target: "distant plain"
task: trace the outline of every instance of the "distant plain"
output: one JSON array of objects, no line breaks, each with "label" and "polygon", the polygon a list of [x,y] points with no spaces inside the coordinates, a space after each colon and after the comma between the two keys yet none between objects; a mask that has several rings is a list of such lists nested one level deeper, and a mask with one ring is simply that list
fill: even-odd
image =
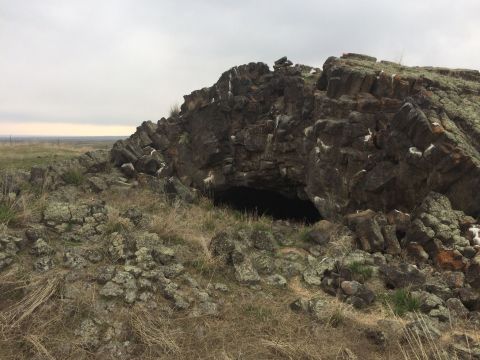
[{"label": "distant plain", "polygon": [[29,169],[33,166],[38,165],[46,165],[56,161],[66,160],[80,155],[86,152],[99,149],[109,149],[115,141],[121,139],[117,137],[66,137],[62,138],[56,137],[17,137],[13,138],[7,137],[0,137],[0,170],[7,169]]}]

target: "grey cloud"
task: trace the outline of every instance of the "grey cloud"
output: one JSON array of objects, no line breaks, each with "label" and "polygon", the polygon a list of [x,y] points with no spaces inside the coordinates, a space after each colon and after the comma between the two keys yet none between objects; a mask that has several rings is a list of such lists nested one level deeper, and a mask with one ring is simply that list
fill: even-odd
[{"label": "grey cloud", "polygon": [[0,121],[15,121],[36,122],[40,121],[137,125],[142,120],[159,118],[167,113],[171,104],[181,101],[182,95],[215,82],[222,72],[232,66],[251,61],[263,61],[270,64],[277,58],[286,54],[295,62],[321,66],[328,55],[340,55],[344,52],[360,52],[411,65],[427,65],[478,68],[480,24],[477,20],[480,9],[480,3],[475,0],[381,1],[377,0],[297,1],[260,1],[246,0],[238,2],[214,0],[195,1],[111,0],[98,1],[22,0],[16,1],[0,0],[0,105]]}]

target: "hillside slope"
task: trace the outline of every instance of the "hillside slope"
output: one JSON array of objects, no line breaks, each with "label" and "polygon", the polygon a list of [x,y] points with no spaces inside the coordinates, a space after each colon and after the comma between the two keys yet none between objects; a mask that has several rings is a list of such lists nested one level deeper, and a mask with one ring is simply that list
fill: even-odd
[{"label": "hillside slope", "polygon": [[321,70],[279,59],[272,70],[258,62],[236,67],[224,73],[215,85],[187,95],[180,111],[156,123],[144,122],[130,138],[116,143],[111,151],[92,151],[75,159],[22,171],[1,171],[0,185],[0,359],[480,359],[480,340],[477,330],[480,323],[480,233],[477,176],[480,150],[476,135],[480,113],[480,75],[477,71],[428,68],[409,68],[360,55],[350,54],[328,59]]}]

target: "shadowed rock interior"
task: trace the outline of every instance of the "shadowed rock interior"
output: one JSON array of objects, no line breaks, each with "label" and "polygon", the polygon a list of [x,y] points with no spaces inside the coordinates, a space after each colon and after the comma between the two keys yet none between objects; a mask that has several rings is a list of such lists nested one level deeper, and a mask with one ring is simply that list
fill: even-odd
[{"label": "shadowed rock interior", "polygon": [[288,220],[298,222],[304,222],[307,224],[312,224],[322,219],[319,212],[310,201],[297,198],[289,198],[277,192],[246,187],[234,187],[227,190],[216,192],[213,196],[215,206],[228,206],[236,210],[255,213],[259,215],[267,215],[277,220]]}]

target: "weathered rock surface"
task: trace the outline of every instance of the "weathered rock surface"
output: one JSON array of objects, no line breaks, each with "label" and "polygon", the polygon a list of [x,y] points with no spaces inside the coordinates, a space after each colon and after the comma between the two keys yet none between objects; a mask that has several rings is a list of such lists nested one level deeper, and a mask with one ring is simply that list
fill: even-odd
[{"label": "weathered rock surface", "polygon": [[224,191],[237,186],[272,190],[288,196],[311,200],[324,218],[332,219],[355,210],[369,208],[377,211],[412,210],[431,190],[446,195],[454,208],[475,216],[480,213],[480,196],[477,190],[480,180],[480,126],[480,74],[475,71],[428,68],[411,68],[348,53],[340,58],[331,57],[325,63],[322,71],[305,66],[295,65],[283,58],[276,63],[272,72],[266,64],[255,63],[234,67],[223,74],[215,85],[186,95],[180,114],[161,119],[158,123],[144,122],[129,139],[117,143],[110,154],[115,162],[131,177],[136,171],[166,177],[175,175],[186,185],[205,191]]},{"label": "weathered rock surface", "polygon": [[[408,336],[435,340],[456,325],[475,330],[480,322],[480,248],[479,201],[477,193],[479,155],[478,128],[480,73],[471,71],[404,67],[353,53],[327,60],[322,70],[293,64],[285,57],[275,62],[274,71],[259,62],[237,67],[225,72],[214,86],[188,94],[180,112],[156,123],[144,122],[130,138],[116,143],[110,153],[103,151],[88,153],[79,158],[52,165],[0,177],[0,205],[19,218],[0,226],[0,305],[2,330],[17,316],[12,303],[28,304],[35,294],[44,295],[34,312],[26,311],[26,321],[31,314],[48,317],[49,321],[28,324],[36,331],[58,320],[48,312],[61,309],[74,339],[62,342],[62,349],[52,349],[51,339],[23,336],[43,355],[53,354],[58,358],[76,357],[72,350],[104,358],[132,359],[161,354],[170,357],[191,351],[195,358],[198,347],[184,346],[184,341],[197,338],[204,343],[210,331],[225,322],[235,325],[235,337],[242,332],[241,318],[267,326],[272,334],[284,327],[277,317],[290,309],[307,313],[313,321],[300,326],[312,335],[327,331],[343,326],[341,352],[344,358],[358,358],[359,348],[348,349],[350,329],[356,345],[373,346],[384,358]],[[243,187],[265,190],[312,203],[324,218],[304,223],[289,218],[281,220],[219,208],[198,194],[214,195]],[[475,340],[454,338],[441,349],[462,358],[477,358],[480,347]],[[289,353],[294,347],[277,345],[275,356],[314,358],[307,353]],[[372,327],[371,314],[386,314],[385,309],[405,319],[381,319]],[[13,205],[37,199],[31,217]],[[241,356],[227,351],[222,340],[222,353],[211,352],[212,357]],[[302,317],[288,317],[287,328]],[[181,348],[173,341],[179,330]],[[259,347],[271,347],[273,342],[262,342]],[[22,340],[17,347],[29,348]],[[109,156],[118,168],[110,167]],[[10,335],[19,336],[16,326]],[[254,358],[270,358],[264,354]]]}]

